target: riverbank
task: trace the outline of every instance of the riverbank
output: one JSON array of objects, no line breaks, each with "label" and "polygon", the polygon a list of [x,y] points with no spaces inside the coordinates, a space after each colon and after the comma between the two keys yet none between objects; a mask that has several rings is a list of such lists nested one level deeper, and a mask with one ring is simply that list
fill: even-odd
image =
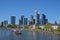
[{"label": "riverbank", "polygon": [[[50,34],[53,34],[60,35],[60,32],[58,31],[49,31],[38,29],[28,29],[24,28],[24,30],[33,31],[42,32]],[[1,28],[4,29],[9,29],[13,31],[14,30],[20,30],[22,28]]]},{"label": "riverbank", "polygon": [[60,35],[60,32],[58,31],[49,31],[37,29],[26,29],[24,30],[33,31],[42,32],[50,34]]},{"label": "riverbank", "polygon": [[38,31],[50,34],[60,35],[60,32],[58,31],[49,31],[37,29],[36,31],[40,32]]}]

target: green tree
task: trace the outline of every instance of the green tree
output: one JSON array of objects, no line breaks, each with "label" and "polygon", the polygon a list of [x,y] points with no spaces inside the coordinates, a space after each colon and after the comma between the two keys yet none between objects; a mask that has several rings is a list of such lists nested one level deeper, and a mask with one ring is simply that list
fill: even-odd
[{"label": "green tree", "polygon": [[45,30],[52,30],[52,26],[51,25],[47,23],[45,26]]},{"label": "green tree", "polygon": [[5,26],[0,26],[0,28],[5,28]]},{"label": "green tree", "polygon": [[14,24],[10,24],[6,27],[11,28],[16,28],[18,27]]},{"label": "green tree", "polygon": [[55,30],[60,31],[60,26]]},{"label": "green tree", "polygon": [[29,25],[25,25],[24,28],[29,29]]}]

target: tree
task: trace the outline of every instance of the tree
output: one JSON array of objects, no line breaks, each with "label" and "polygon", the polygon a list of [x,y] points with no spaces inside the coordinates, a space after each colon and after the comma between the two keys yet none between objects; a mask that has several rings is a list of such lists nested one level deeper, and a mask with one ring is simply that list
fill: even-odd
[{"label": "tree", "polygon": [[45,26],[45,30],[52,30],[52,26],[51,25],[47,23]]},{"label": "tree", "polygon": [[29,29],[29,25],[25,25],[27,26],[24,26],[24,28]]},{"label": "tree", "polygon": [[60,26],[55,30],[60,31]]},{"label": "tree", "polygon": [[6,27],[11,28],[16,28],[18,27],[14,24],[10,24]]},{"label": "tree", "polygon": [[5,26],[0,26],[0,28],[5,28]]}]

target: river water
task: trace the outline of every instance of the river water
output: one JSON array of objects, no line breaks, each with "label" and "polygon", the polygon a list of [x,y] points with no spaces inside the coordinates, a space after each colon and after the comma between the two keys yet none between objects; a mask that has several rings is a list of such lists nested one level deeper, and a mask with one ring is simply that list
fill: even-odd
[{"label": "river water", "polygon": [[23,30],[21,35],[17,34],[14,34],[16,33],[9,29],[0,29],[0,40],[60,40],[60,36],[58,35],[45,33],[43,32],[39,32],[33,31]]}]

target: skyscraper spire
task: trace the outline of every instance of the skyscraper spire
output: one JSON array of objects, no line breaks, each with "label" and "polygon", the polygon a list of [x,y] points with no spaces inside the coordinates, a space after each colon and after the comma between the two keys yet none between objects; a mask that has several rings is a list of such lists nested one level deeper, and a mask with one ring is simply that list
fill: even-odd
[{"label": "skyscraper spire", "polygon": [[35,25],[39,25],[40,23],[40,16],[38,10],[35,10]]},{"label": "skyscraper spire", "polygon": [[35,14],[38,14],[38,10],[35,10]]}]

